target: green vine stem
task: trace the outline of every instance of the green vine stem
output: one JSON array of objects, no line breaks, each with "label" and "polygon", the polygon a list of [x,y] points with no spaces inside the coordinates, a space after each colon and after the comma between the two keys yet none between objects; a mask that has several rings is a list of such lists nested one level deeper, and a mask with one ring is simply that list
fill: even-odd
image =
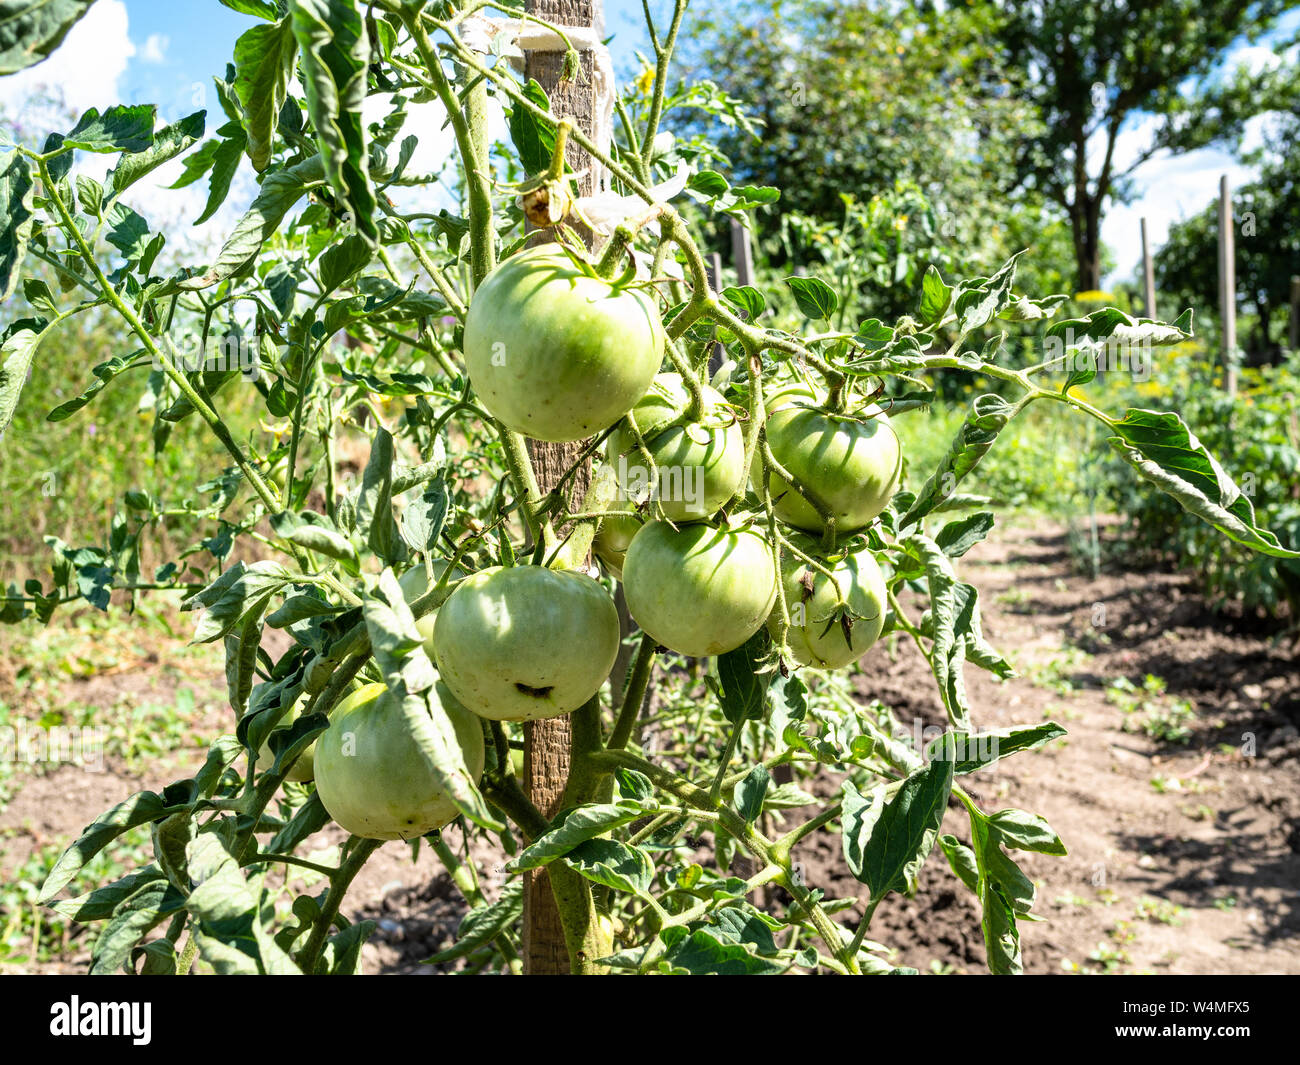
[{"label": "green vine stem", "polygon": [[108,280],[63,200],[49,170],[46,156],[20,149],[36,162],[46,193],[59,216],[62,227],[76,246],[80,256],[99,284],[102,296],[128,325],[169,379],[189,401],[233,459],[258,496],[273,514],[280,509],[280,500],[275,491],[247,459],[222,419],[197,392],[187,378],[178,370],[169,353],[165,352],[129,305],[125,303]]},{"label": "green vine stem", "polygon": [[332,877],[325,901],[307,942],[296,959],[303,972],[309,975],[314,974],[330,929],[333,925],[344,897],[353,880],[370,856],[381,845],[382,841],[355,837],[351,838],[352,845],[348,856]]},{"label": "green vine stem", "polygon": [[789,855],[789,847],[780,841],[774,844],[764,839],[734,811],[712,803],[708,794],[689,781],[668,770],[626,751],[607,751],[587,756],[596,764],[613,767],[624,766],[637,770],[689,807],[716,814],[724,827],[745,849],[766,866],[776,866],[780,872],[772,877],[789,891],[807,914],[828,948],[847,972],[855,974],[860,973],[855,956],[849,951],[842,932],[793,873]]}]

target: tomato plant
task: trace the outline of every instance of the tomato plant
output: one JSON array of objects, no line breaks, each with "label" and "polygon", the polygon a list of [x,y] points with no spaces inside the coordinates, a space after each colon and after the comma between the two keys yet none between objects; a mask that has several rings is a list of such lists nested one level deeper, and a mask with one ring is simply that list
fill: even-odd
[{"label": "tomato plant", "polygon": [[477,288],[465,319],[464,352],[469,379],[481,403],[508,428],[545,441],[576,441],[612,426],[643,396],[663,358],[663,331],[654,305],[641,290],[615,285],[597,275],[581,258],[549,245],[524,250],[498,266]]},{"label": "tomato plant", "polygon": [[[1019,921],[1033,917],[1034,891],[1013,853],[1064,854],[1066,844],[1033,812],[983,809],[964,779],[1064,735],[1053,721],[981,731],[962,679],[965,668],[1012,672],[982,631],[977,593],[958,568],[994,527],[994,509],[960,488],[1009,423],[1030,406],[1093,420],[1138,478],[1235,543],[1280,560],[1298,557],[1257,525],[1251,502],[1173,411],[1103,412],[1082,393],[1106,345],[1168,346],[1191,335],[1191,312],[1168,324],[1107,309],[1053,324],[1064,298],[1017,288],[1017,259],[965,280],[924,271],[911,316],[844,324],[834,288],[815,276],[786,279],[797,314],[774,314],[759,287],[716,284],[695,236],[704,220],[751,217],[780,190],[730,184],[701,144],[678,145],[660,126],[672,106],[707,107],[734,119],[737,104],[706,86],[668,92],[679,0],[643,89],[606,101],[620,122],[601,131],[558,105],[585,70],[595,94],[609,91],[594,35],[527,20],[565,59],[549,90],[510,61],[533,50],[511,5],[387,0],[231,4],[252,20],[217,87],[218,119],[200,111],[161,127],[152,105],[114,105],[6,154],[0,174],[0,292],[22,294],[0,348],[0,430],[7,428],[29,370],[61,323],[86,315],[115,321],[123,343],[50,418],[73,418],[104,389],[138,388],[160,452],[181,419],[203,424],[212,444],[196,483],[124,487],[103,543],[51,545],[50,576],[6,589],[0,621],[44,625],[65,604],[128,605],[141,595],[174,594],[196,618],[193,639],[223,648],[230,720],[192,777],[124,798],[76,839],[49,874],[40,901],[53,903],[93,857],[130,828],[150,825],[156,860],[61,907],[113,930],[96,940],[93,971],[354,973],[373,922],[351,921],[350,885],[382,838],[432,847],[466,900],[460,939],[437,958],[514,972],[535,921],[518,878],[549,886],[572,972],[899,972],[868,935],[873,914],[937,859],[976,897],[989,970],[1020,972]],[[199,263],[149,223],[146,176],[173,159],[221,205],[239,165],[258,175],[258,192],[218,253]],[[853,665],[885,636],[924,658],[949,721],[944,735],[918,749],[906,724],[854,686]],[[909,469],[892,420],[928,417],[923,382],[955,374],[987,382],[935,469]],[[330,823],[346,843],[321,892],[296,899],[291,923],[258,903],[267,877],[302,861],[294,852]],[[434,176],[415,172],[415,105],[440,107],[462,175],[457,197],[436,205]],[[833,832],[859,896],[835,901],[799,873],[798,847]],[[564,722],[568,768],[548,807],[531,791],[537,736]],[[444,830],[496,850],[511,881],[490,898],[443,839]],[[140,550],[180,512],[209,533],[143,573]],[[703,486],[693,499],[620,487],[617,464],[635,458],[652,481],[672,468]],[[57,46],[67,28],[34,1],[25,63]],[[257,406],[257,427],[233,432],[225,406],[233,394]],[[1003,350],[1006,323],[1040,331],[1026,359]],[[112,159],[102,183],[75,167],[94,154]],[[495,145],[492,115],[504,118],[510,144]],[[940,834],[950,806],[966,835]]]},{"label": "tomato plant", "polygon": [[[458,816],[458,809],[422,752],[425,746],[443,744],[454,759],[462,760],[470,778],[478,779],[484,764],[483,734],[477,720],[440,681],[428,701],[428,712],[408,719],[401,704],[382,683],[365,685],[348,695],[331,714],[330,724],[316,742],[316,790],[328,815],[346,830],[367,840],[410,839],[442,827]],[[430,738],[418,737],[417,728],[436,734]]]}]

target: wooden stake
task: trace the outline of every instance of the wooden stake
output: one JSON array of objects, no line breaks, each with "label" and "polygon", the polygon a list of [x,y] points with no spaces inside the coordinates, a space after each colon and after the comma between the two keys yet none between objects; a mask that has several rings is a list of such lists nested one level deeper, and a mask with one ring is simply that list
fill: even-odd
[{"label": "wooden stake", "polygon": [[1300,275],[1291,277],[1289,321],[1289,348],[1294,351],[1300,349]]},{"label": "wooden stake", "polygon": [[1153,320],[1157,317],[1153,263],[1149,248],[1147,228],[1147,221],[1144,216],[1140,222],[1144,285],[1144,316]]},{"label": "wooden stake", "polygon": [[751,285],[753,281],[753,260],[748,229],[739,220],[731,219],[731,229],[733,260],[737,276],[737,286]]},{"label": "wooden stake", "polygon": [[1225,389],[1230,396],[1235,396],[1237,388],[1236,355],[1236,314],[1234,221],[1229,180],[1226,174],[1221,176],[1219,208],[1219,280],[1223,359],[1225,368]]},{"label": "wooden stake", "polygon": [[[720,292],[722,288],[721,277],[722,266],[721,257],[716,251],[708,256],[707,262],[710,286],[716,291]],[[725,350],[721,342],[715,342],[712,347],[708,365],[710,377],[717,373],[725,360]]]},{"label": "wooden stake", "polygon": [[[524,72],[546,91],[553,115],[568,118],[598,144],[608,143],[610,131],[596,129],[601,109],[594,97],[595,83],[592,52],[581,51],[581,76],[563,82],[564,51],[527,51]],[[571,723],[568,715],[525,724],[524,785],[533,803],[549,819],[557,813],[569,775],[571,739]],[[571,966],[562,926],[548,876],[543,870],[526,874],[524,896],[523,957],[526,974],[568,974]],[[599,39],[603,34],[603,0],[527,0],[526,11],[557,25],[592,28]],[[541,492],[548,492],[580,455],[587,442],[547,443],[529,440],[528,446]],[[569,165],[582,176],[577,181],[580,196],[596,193],[599,174],[572,139],[566,148]],[[584,498],[592,477],[590,460],[569,482],[568,495],[571,510]]]}]

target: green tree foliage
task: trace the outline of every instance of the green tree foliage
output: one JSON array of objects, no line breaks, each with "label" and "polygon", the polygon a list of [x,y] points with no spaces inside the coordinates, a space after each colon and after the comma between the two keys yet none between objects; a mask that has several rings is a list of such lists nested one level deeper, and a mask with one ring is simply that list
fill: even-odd
[{"label": "green tree foliage", "polygon": [[[1240,306],[1254,315],[1245,346],[1248,363],[1260,364],[1277,361],[1285,338],[1291,278],[1300,272],[1300,122],[1292,120],[1272,139],[1276,150],[1264,164],[1259,179],[1235,191],[1237,293]],[[1199,213],[1172,228],[1169,239],[1155,259],[1160,290],[1208,309],[1218,306],[1217,247],[1218,237],[1217,204],[1212,203]]]},{"label": "green tree foliage", "polygon": [[764,228],[776,234],[766,247],[776,265],[814,269],[856,256],[868,270],[857,279],[868,312],[889,316],[913,309],[902,296],[929,263],[957,272],[992,268],[1011,253],[1028,247],[1025,272],[1041,290],[1059,291],[1063,278],[1054,266],[1040,277],[1034,264],[1059,262],[1063,236],[1050,208],[1031,189],[1011,196],[988,196],[988,188],[1010,186],[1017,137],[1037,134],[1034,116],[999,69],[992,10],[985,4],[940,11],[930,4],[897,7],[854,0],[784,0],[773,5],[714,4],[692,13],[682,37],[687,54],[683,80],[713,79],[727,95],[743,101],[759,130],[699,112],[679,112],[676,129],[689,134],[710,127],[735,176],[782,190]]},{"label": "green tree foliage", "polygon": [[[1214,144],[1237,145],[1246,120],[1262,112],[1295,106],[1297,81],[1294,68],[1220,72],[1227,50],[1243,38],[1253,41],[1273,27],[1279,14],[1289,6],[1284,0],[1232,0],[1211,4],[1180,0],[1117,0],[1081,5],[1070,0],[1002,0],[998,37],[1002,60],[1015,84],[1015,94],[1031,108],[1035,119],[1020,135],[1014,187],[1032,187],[1067,212],[1072,228],[1078,289],[1097,290],[1102,273],[1100,226],[1106,200],[1125,201],[1131,197],[1133,172],[1159,152],[1182,153]],[[1121,158],[1116,149],[1121,134],[1138,115],[1154,116],[1146,145],[1132,157]]]}]

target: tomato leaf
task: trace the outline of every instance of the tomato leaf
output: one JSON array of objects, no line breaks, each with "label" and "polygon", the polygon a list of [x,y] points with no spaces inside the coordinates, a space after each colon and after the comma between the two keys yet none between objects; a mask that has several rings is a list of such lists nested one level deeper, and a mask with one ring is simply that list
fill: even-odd
[{"label": "tomato leaf", "polygon": [[0,75],[12,74],[37,64],[50,55],[61,43],[71,27],[87,13],[94,0],[9,0],[0,19]]},{"label": "tomato leaf", "polygon": [[200,110],[157,131],[154,135],[152,146],[142,152],[122,154],[112,173],[112,187],[115,195],[119,195],[134,183],[168,161],[185,151],[202,138],[205,128],[206,110]]},{"label": "tomato leaf", "polygon": [[365,534],[367,546],[384,562],[391,564],[404,562],[408,556],[392,506],[392,474],[394,450],[392,435],[381,427],[376,432],[356,500],[356,527]]},{"label": "tomato leaf", "polygon": [[939,844],[945,855],[954,874],[974,893],[979,894],[979,872],[975,854],[970,848],[960,843],[957,838],[949,834],[942,834],[939,838]]},{"label": "tomato leaf", "polygon": [[732,725],[762,716],[766,694],[772,674],[758,672],[758,667],[769,649],[770,639],[765,628],[761,629],[740,647],[718,656],[716,688],[724,715]]},{"label": "tomato leaf", "polygon": [[[13,293],[19,280],[19,269],[25,257],[34,224],[33,199],[34,186],[30,164],[25,156],[12,150],[0,171],[0,303],[6,302]],[[0,420],[0,432],[4,423]]]},{"label": "tomato leaf", "polygon": [[567,854],[583,842],[605,834],[615,828],[642,818],[657,808],[657,804],[625,799],[615,803],[586,805],[564,813],[562,822],[530,844],[518,857],[507,863],[506,870],[513,873],[539,868]]},{"label": "tomato leaf", "polygon": [[955,761],[954,775],[971,774],[1019,751],[1037,749],[1054,740],[1066,735],[1066,730],[1054,722],[1050,721],[1031,726],[1016,726],[971,734],[950,731],[935,739],[926,749],[926,758],[945,757]]},{"label": "tomato leaf", "polygon": [[875,788],[866,796],[861,795],[849,780],[844,783],[842,840],[845,857],[853,876],[870,888],[872,901],[878,901],[891,891],[911,891],[920,867],[934,846],[952,787],[953,762],[941,759],[911,773],[891,801],[884,802],[885,786]]},{"label": "tomato leaf", "polygon": [[937,268],[932,264],[927,267],[922,279],[922,291],[919,310],[919,320],[922,325],[930,326],[941,321],[951,301],[953,289],[946,284]]},{"label": "tomato leaf", "polygon": [[791,290],[799,310],[805,317],[815,320],[829,320],[838,308],[839,300],[833,289],[823,281],[812,277],[791,276],[783,280]]},{"label": "tomato leaf", "polygon": [[191,930],[203,959],[220,975],[248,974],[279,975],[299,974],[301,970],[271,936],[261,921],[261,876],[246,879],[223,840],[216,833],[202,833],[185,848],[189,871],[195,883],[184,905],[195,918]]},{"label": "tomato leaf", "polygon": [[762,811],[771,780],[770,772],[762,765],[757,765],[746,775],[736,787],[735,806],[737,811],[746,822],[752,824]]},{"label": "tomato leaf", "polygon": [[470,910],[462,919],[457,931],[456,943],[424,960],[424,964],[439,964],[463,957],[495,938],[514,924],[522,914],[523,904],[523,880],[512,880],[505,885],[496,901]]},{"label": "tomato leaf", "polygon": [[[548,170],[555,143],[555,123],[540,120],[521,105],[514,105],[509,109],[507,125],[511,140],[515,147],[524,171],[529,176]],[[525,96],[533,103],[544,111],[550,112],[550,102],[544,89],[536,80],[530,78],[523,90]]]},{"label": "tomato leaf", "polygon": [[0,437],[6,432],[11,422],[28,375],[36,350],[44,335],[45,321],[37,319],[23,319],[10,327],[0,348]]},{"label": "tomato leaf", "polygon": [[997,830],[1001,843],[1009,847],[1021,850],[1061,856],[1069,853],[1055,831],[1050,826],[1043,817],[1017,809],[1005,809],[987,816],[989,824]]},{"label": "tomato leaf", "polygon": [[654,866],[648,854],[640,848],[626,845],[613,840],[596,838],[585,841],[564,856],[565,862],[583,877],[616,890],[644,896],[653,882],[655,873]]},{"label": "tomato leaf", "polygon": [[958,483],[975,468],[991,447],[1014,412],[1012,406],[997,394],[986,394],[975,398],[971,411],[963,422],[943,459],[918,492],[915,500],[898,522],[900,530],[918,522],[953,494]]},{"label": "tomato leaf", "polygon": [[234,88],[242,107],[243,127],[247,137],[247,150],[254,169],[260,172],[266,169],[270,161],[279,113],[284,102],[297,48],[290,16],[273,23],[256,25],[244,32],[235,43],[234,54],[236,73]]},{"label": "tomato leaf", "polygon": [[378,234],[374,216],[376,204],[368,172],[368,150],[366,128],[362,113],[366,95],[370,51],[365,22],[355,0],[291,0],[292,29],[301,50],[300,66],[307,100],[307,105],[327,182],[348,211],[348,221],[368,243],[377,243]]},{"label": "tomato leaf", "polygon": [[81,149],[99,153],[116,152],[143,152],[154,144],[154,128],[157,116],[155,104],[143,105],[119,105],[106,109],[102,115],[94,107],[85,112],[71,132],[64,135],[63,146]]},{"label": "tomato leaf", "polygon": [[177,280],[152,293],[156,296],[168,294],[172,289],[195,290],[206,288],[233,276],[249,264],[269,236],[278,229],[286,213],[310,188],[320,185],[325,178],[320,157],[313,157],[290,168],[268,172],[263,179],[261,190],[246,214],[241,219],[221,249],[215,262],[202,275]]},{"label": "tomato leaf", "polygon": [[1254,508],[1249,498],[1209,453],[1177,414],[1130,408],[1121,420],[1110,425],[1116,434],[1108,441],[1142,477],[1173,498],[1187,511],[1220,531],[1230,539],[1263,554],[1286,559],[1300,558],[1300,551],[1284,549],[1274,534],[1256,526]]},{"label": "tomato leaf", "polygon": [[142,790],[108,811],[84,829],[79,837],[61,856],[49,873],[37,899],[38,904],[48,902],[72,880],[83,866],[115,839],[132,828],[164,817],[185,807],[169,806],[158,793]]},{"label": "tomato leaf", "polygon": [[994,515],[990,512],[982,511],[954,521],[948,522],[935,537],[936,544],[951,558],[960,558],[974,545],[984,540],[994,525]]}]

